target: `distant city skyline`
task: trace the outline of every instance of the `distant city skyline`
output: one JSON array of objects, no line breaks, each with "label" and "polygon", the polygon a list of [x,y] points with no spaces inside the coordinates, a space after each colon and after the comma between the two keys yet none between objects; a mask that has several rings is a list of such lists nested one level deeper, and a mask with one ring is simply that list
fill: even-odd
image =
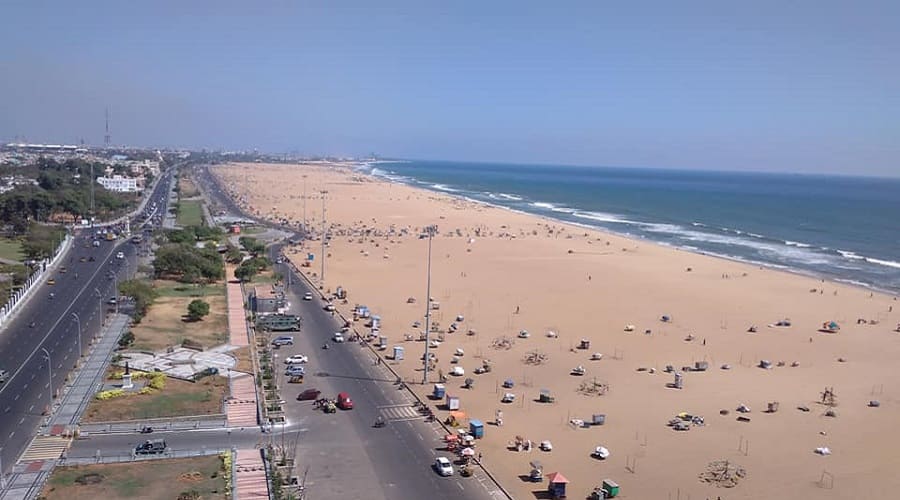
[{"label": "distant city skyline", "polygon": [[887,1],[713,2],[638,2],[620,5],[583,1],[554,4],[531,2],[343,2],[338,5],[303,2],[162,2],[134,4],[86,0],[77,4],[46,5],[33,2],[5,2],[0,23],[0,75],[0,141],[103,145],[108,107],[111,144],[360,157],[375,153],[385,157],[488,162],[900,176],[900,32],[894,24],[900,17],[900,3]]}]

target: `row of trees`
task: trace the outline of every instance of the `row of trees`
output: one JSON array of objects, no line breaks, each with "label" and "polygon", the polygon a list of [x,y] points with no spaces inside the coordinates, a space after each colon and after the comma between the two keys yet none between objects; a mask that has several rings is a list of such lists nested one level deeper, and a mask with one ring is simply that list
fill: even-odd
[{"label": "row of trees", "polygon": [[[22,235],[26,232],[31,221],[48,221],[53,214],[87,215],[90,208],[90,188],[92,182],[96,183],[96,178],[103,175],[103,166],[96,165],[93,179],[89,163],[79,159],[70,159],[61,163],[51,159],[41,158],[35,166],[19,167],[13,171],[0,169],[3,173],[34,178],[37,182],[37,186],[20,186],[16,189],[0,195],[0,219],[4,224],[8,233],[12,236]],[[137,199],[137,195],[112,193],[95,183],[94,192],[96,216],[104,217],[121,212]]]}]

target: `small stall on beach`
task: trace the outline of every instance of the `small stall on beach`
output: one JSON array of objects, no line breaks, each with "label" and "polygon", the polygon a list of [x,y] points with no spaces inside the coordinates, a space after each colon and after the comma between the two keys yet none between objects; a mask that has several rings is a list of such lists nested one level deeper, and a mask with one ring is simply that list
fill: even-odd
[{"label": "small stall on beach", "polygon": [[554,472],[547,475],[548,482],[548,486],[547,490],[551,497],[555,499],[566,498],[566,486],[569,482],[569,480],[559,472]]}]

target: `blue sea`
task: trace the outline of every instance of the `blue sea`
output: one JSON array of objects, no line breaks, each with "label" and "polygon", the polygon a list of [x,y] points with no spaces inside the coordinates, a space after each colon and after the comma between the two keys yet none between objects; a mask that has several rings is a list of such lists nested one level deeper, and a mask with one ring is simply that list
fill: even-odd
[{"label": "blue sea", "polygon": [[368,163],[361,167],[370,173],[394,181],[517,210],[702,253],[826,278],[894,293],[900,292],[900,179],[760,173],[693,171],[650,169],[397,160]]}]

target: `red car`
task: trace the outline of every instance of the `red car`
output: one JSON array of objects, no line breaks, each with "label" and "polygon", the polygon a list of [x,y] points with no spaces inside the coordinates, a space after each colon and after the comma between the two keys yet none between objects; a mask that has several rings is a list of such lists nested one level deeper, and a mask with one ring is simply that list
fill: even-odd
[{"label": "red car", "polygon": [[349,410],[353,408],[353,402],[348,393],[344,392],[340,392],[337,397],[337,405],[339,409],[345,410]]},{"label": "red car", "polygon": [[322,392],[316,389],[312,388],[311,389],[307,389],[300,393],[297,398],[298,401],[313,400],[317,400]]}]

